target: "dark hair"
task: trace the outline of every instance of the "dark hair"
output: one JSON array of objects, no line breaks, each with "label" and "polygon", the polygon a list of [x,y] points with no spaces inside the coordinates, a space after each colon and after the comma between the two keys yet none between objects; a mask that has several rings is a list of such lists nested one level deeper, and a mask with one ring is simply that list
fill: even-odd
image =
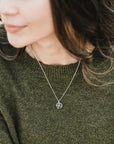
[{"label": "dark hair", "polygon": [[[55,30],[57,37],[61,43],[69,52],[78,57],[82,59],[82,69],[83,75],[86,81],[90,84],[96,86],[98,86],[90,82],[86,75],[87,71],[95,74],[98,74],[93,71],[87,66],[88,61],[92,60],[94,53],[98,53],[112,62],[114,59],[109,55],[110,56],[106,55],[111,51],[113,52],[114,32],[114,1],[112,0],[61,0],[50,0],[51,7],[52,9],[52,13]],[[87,41],[88,42],[94,46],[95,48],[91,53],[87,51],[86,46]],[[17,50],[17,54],[13,57],[12,57],[12,61],[14,59],[24,50],[22,48]],[[0,55],[8,60],[10,60],[11,60],[11,57],[8,59],[8,56],[4,56],[3,52],[1,51],[0,50]],[[105,73],[107,73],[113,69],[113,67],[106,71]]]}]

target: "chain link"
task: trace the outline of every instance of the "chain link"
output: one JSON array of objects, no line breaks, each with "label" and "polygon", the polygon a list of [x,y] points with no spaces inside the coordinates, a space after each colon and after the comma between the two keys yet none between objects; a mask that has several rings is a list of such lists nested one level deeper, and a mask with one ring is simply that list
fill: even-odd
[{"label": "chain link", "polygon": [[58,99],[54,90],[45,72],[40,62],[37,58],[37,57],[33,51],[31,46],[30,44],[31,50],[34,56],[38,62],[43,73],[52,91],[57,101],[60,102],[61,100],[64,96],[68,90],[71,85],[73,80],[74,80],[74,78],[76,75],[80,65],[81,61],[80,59],[78,63],[78,64],[72,78],[70,81],[70,82],[67,87],[63,94],[62,95],[60,99]]}]

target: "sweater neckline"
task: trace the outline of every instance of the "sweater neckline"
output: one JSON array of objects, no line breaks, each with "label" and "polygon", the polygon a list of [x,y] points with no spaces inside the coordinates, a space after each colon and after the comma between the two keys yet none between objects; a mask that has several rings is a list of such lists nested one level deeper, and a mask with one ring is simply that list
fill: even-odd
[{"label": "sweater neckline", "polygon": [[[61,75],[64,75],[66,77],[71,75],[72,76],[76,69],[78,65],[78,62],[64,65],[57,65],[59,64],[55,65],[45,64],[40,61],[41,64],[43,68],[48,76],[49,77],[51,77],[53,75],[56,77],[61,77]],[[24,65],[25,63],[26,67],[30,67],[31,69],[31,71],[37,71],[42,73],[42,72],[37,60],[33,58],[27,53],[24,51],[22,55],[24,58]],[[78,72],[80,70],[80,66],[79,68]],[[22,62],[23,64],[23,61]]]}]

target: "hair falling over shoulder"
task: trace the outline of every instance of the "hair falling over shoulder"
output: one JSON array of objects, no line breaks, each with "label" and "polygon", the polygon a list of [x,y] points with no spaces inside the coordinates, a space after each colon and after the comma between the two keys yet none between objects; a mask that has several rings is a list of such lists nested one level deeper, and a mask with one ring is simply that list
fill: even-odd
[{"label": "hair falling over shoulder", "polygon": [[[90,74],[93,77],[99,75],[97,76],[102,76],[106,74],[107,74],[114,69],[114,64],[113,66],[114,58],[114,6],[114,1],[112,0],[85,0],[87,1],[79,0],[50,0],[50,1],[52,12],[53,21],[56,34],[59,40],[64,47],[71,53],[77,57],[81,58],[82,60],[82,71],[84,79],[88,82],[88,84],[98,87],[101,86],[101,87],[110,84],[112,84],[107,82],[102,84],[96,84],[90,80]],[[16,59],[24,50],[26,48],[17,49],[17,51],[16,55],[12,56],[7,55],[2,51],[1,47],[9,44],[6,38],[5,39],[6,35],[3,27],[1,25],[0,30],[0,56],[9,61]],[[98,58],[102,57],[110,61],[111,65],[105,72],[96,72],[88,66],[90,65],[94,65],[94,57],[96,54]],[[89,43],[94,46],[94,50],[91,51],[91,52],[87,50],[87,43]],[[89,78],[88,76],[89,73]]]}]

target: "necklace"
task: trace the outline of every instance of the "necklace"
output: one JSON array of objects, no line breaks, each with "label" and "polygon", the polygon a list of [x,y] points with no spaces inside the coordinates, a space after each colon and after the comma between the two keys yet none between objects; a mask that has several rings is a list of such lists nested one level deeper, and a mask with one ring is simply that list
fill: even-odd
[{"label": "necklace", "polygon": [[31,50],[33,55],[36,59],[37,60],[42,71],[44,75],[46,80],[47,80],[48,84],[50,87],[50,88],[52,91],[57,101],[56,106],[57,109],[61,109],[63,106],[64,105],[60,102],[64,96],[71,85],[73,80],[76,75],[80,65],[81,61],[80,59],[78,63],[78,64],[74,73],[71,79],[69,84],[68,85],[66,89],[62,95],[60,99],[58,99],[54,90],[45,72],[43,68],[41,63],[40,62],[37,58],[37,57],[33,51],[31,45],[30,46]]}]

